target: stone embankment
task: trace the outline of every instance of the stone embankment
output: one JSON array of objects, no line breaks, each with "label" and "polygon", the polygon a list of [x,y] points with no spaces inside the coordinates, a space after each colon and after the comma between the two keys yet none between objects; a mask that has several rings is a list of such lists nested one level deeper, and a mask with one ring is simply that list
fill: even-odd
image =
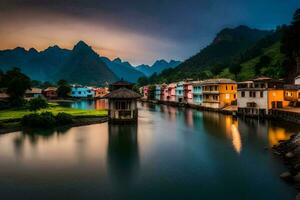
[{"label": "stone embankment", "polygon": [[300,133],[298,134],[293,134],[289,140],[284,141],[280,141],[279,144],[274,146],[273,149],[274,154],[282,158],[282,159],[287,167],[287,171],[283,172],[280,176],[280,178],[289,183],[293,184],[299,192],[298,193],[296,197],[296,200],[300,200]]},{"label": "stone embankment", "polygon": [[231,114],[235,115],[237,111],[237,107],[235,106],[228,106],[222,109],[212,108],[205,107],[198,105],[187,103],[171,101],[167,101],[149,100],[141,99],[138,101],[142,102],[146,102],[152,104],[159,104],[172,106],[177,107],[182,107],[191,108],[204,111],[209,111],[218,112],[226,114]]}]

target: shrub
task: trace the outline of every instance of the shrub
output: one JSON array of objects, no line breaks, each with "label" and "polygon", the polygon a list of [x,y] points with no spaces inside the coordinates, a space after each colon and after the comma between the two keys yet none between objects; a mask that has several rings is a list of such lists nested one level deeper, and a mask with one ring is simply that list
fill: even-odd
[{"label": "shrub", "polygon": [[29,102],[29,110],[32,111],[36,111],[43,108],[47,108],[48,106],[47,101],[41,97],[36,97],[38,98],[31,99]]},{"label": "shrub", "polygon": [[59,125],[64,125],[71,124],[73,121],[73,116],[69,114],[62,112],[60,113],[58,113],[56,117],[56,123]]},{"label": "shrub", "polygon": [[30,114],[23,116],[22,121],[21,119],[21,124],[26,127],[39,128],[49,128],[55,126],[55,122],[56,123],[54,115],[50,112],[44,112],[40,114],[35,113],[31,114]]}]

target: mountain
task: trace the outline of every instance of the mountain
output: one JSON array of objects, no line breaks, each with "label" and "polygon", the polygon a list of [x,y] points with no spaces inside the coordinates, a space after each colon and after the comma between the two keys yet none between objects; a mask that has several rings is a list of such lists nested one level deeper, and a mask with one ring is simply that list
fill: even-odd
[{"label": "mountain", "polygon": [[215,76],[219,74],[238,59],[240,59],[240,55],[244,54],[245,52],[259,41],[268,36],[273,34],[273,31],[269,31],[254,29],[250,28],[246,26],[239,26],[235,28],[226,28],[220,31],[209,45],[203,49],[198,53],[183,62],[176,67],[163,72],[157,77],[155,81],[163,82],[168,81],[166,82],[181,80],[184,78],[192,78],[196,79],[203,78],[209,78]]},{"label": "mountain", "polygon": [[137,69],[138,70],[142,72],[147,76],[150,76],[155,73],[159,74],[160,73],[164,70],[166,69],[173,68],[177,66],[181,63],[180,61],[176,61],[172,60],[169,62],[168,62],[164,60],[157,60],[152,66],[146,65],[140,65],[136,67]]},{"label": "mountain", "polygon": [[70,54],[70,50],[62,49],[57,46],[53,46],[46,49],[46,50],[39,52],[33,48],[29,49],[28,51],[23,48],[19,47],[11,50],[4,50],[0,51],[0,69],[5,70],[15,67],[21,68],[23,72],[29,75],[32,79],[41,80],[47,80],[49,76],[53,75],[59,68],[65,60]]},{"label": "mountain", "polygon": [[123,79],[127,81],[135,83],[140,77],[145,76],[142,72],[139,71],[128,62],[121,62],[123,61],[119,58],[117,58],[112,61],[109,59],[105,57],[101,57],[102,61],[108,66],[110,70],[114,72],[118,78]]},{"label": "mountain", "polygon": [[114,81],[118,80],[118,78],[108,67],[102,60],[97,53],[94,52],[92,48],[82,41],[79,41],[74,47],[70,55],[62,66],[58,73],[56,73],[55,79],[57,80],[61,79],[65,79],[70,82],[74,83],[89,84],[97,84],[95,85],[103,84],[107,82],[110,83]]}]

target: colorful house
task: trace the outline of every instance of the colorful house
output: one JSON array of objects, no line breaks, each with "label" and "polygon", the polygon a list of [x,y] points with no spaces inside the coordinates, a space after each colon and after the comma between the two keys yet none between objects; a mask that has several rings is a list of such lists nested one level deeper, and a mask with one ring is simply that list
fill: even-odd
[{"label": "colorful house", "polygon": [[143,99],[148,99],[149,95],[149,87],[148,86],[144,86],[143,89]]},{"label": "colorful house", "polygon": [[184,86],[184,99],[183,99],[185,103],[193,103],[193,86],[191,81],[187,81],[189,82],[185,82],[183,86]]},{"label": "colorful house", "polygon": [[167,101],[171,101],[172,102],[176,101],[176,85],[178,84],[174,83],[170,83],[167,87],[168,90]]},{"label": "colorful house", "polygon": [[203,101],[202,83],[202,81],[196,81],[192,83],[193,87],[192,93],[193,95],[193,104],[197,105],[201,105]]},{"label": "colorful house", "polygon": [[271,110],[276,108],[280,108],[284,107],[288,105],[288,101],[285,101],[284,98],[283,81],[277,80],[267,77],[260,77],[255,79],[243,82],[238,83],[238,100],[237,98],[238,114],[249,116],[262,116],[269,115]]},{"label": "colorful house", "polygon": [[71,97],[80,98],[94,98],[95,96],[95,94],[92,87],[83,86],[79,85],[72,85],[71,88]]},{"label": "colorful house", "polygon": [[45,89],[42,91],[42,92],[44,96],[50,99],[54,99],[57,98],[58,94],[57,93],[57,87],[49,87]]},{"label": "colorful house", "polygon": [[211,79],[203,81],[202,87],[203,99],[202,106],[209,108],[218,109],[220,109],[230,105],[236,100],[237,85],[236,82],[230,79]]},{"label": "colorful house", "polygon": [[166,84],[162,84],[161,87],[161,98],[160,96],[161,101],[167,101],[168,97],[168,85]]},{"label": "colorful house", "polygon": [[178,82],[176,85],[176,101],[179,102],[183,102],[184,100],[184,82],[180,81],[182,82]]},{"label": "colorful house", "polygon": [[100,87],[98,88],[92,88],[92,89],[94,93],[94,97],[97,98],[103,98],[106,94],[110,93],[109,92],[107,87]]},{"label": "colorful house", "polygon": [[161,86],[159,85],[155,85],[155,90],[154,94],[155,92],[154,96],[155,94],[155,100],[156,100],[160,101],[161,99]]},{"label": "colorful house", "polygon": [[30,88],[32,89],[27,89],[25,92],[25,99],[30,99],[38,97],[42,97],[42,89],[38,88]]},{"label": "colorful house", "polygon": [[284,85],[284,100],[290,102],[290,106],[299,106],[300,98],[300,76],[297,76],[295,79],[295,80],[294,84],[290,85]]}]

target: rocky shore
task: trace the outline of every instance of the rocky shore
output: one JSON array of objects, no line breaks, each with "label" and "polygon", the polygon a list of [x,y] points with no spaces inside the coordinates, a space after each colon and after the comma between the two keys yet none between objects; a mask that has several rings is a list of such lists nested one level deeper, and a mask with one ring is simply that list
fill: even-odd
[{"label": "rocky shore", "polygon": [[278,145],[273,146],[273,153],[278,156],[281,157],[287,167],[287,171],[283,172],[280,176],[280,178],[289,183],[294,185],[298,191],[298,193],[296,197],[296,200],[300,200],[300,133],[298,134],[293,134],[290,138],[289,140],[284,141],[280,141]]}]

